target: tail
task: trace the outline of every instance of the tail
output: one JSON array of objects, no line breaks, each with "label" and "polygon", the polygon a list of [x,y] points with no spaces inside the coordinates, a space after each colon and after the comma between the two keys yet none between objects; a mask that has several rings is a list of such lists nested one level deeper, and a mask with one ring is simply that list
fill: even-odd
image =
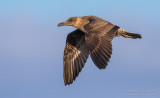
[{"label": "tail", "polygon": [[143,37],[139,34],[133,33],[128,32],[121,28],[119,28],[117,33],[116,36],[122,36],[126,38],[131,38],[136,39],[137,38],[141,39]]}]

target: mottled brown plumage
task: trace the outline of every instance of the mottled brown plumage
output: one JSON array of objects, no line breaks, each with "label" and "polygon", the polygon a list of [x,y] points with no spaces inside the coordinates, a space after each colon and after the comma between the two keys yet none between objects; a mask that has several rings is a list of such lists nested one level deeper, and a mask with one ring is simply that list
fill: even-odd
[{"label": "mottled brown plumage", "polygon": [[65,85],[68,84],[72,83],[78,75],[80,71],[81,71],[84,66],[84,65],[86,62],[89,55],[89,52],[85,42],[85,36],[83,32],[80,30],[78,29],[74,31],[69,34],[68,33],[66,44],[64,51],[64,58],[63,69],[63,73]]},{"label": "mottled brown plumage", "polygon": [[76,27],[77,29],[69,34],[68,33],[66,44],[64,51],[64,56],[63,73],[65,85],[70,84],[73,82],[81,71],[85,64],[89,55],[90,55],[92,59],[96,66],[100,69],[105,69],[108,64],[110,57],[111,59],[112,49],[112,39],[116,36],[121,36],[129,38],[133,38],[133,39],[137,38],[141,38],[141,36],[140,34],[130,33],[119,27],[107,21],[95,16],[85,16],[81,17],[72,17],[70,18],[66,21],[62,23],[58,24],[58,26],[62,26],[64,25]]}]

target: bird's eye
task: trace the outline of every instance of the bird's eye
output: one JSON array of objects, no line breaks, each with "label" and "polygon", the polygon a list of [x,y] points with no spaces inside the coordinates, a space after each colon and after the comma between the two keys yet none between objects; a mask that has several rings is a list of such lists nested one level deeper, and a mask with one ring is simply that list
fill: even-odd
[{"label": "bird's eye", "polygon": [[72,19],[67,20],[70,21],[70,22],[74,20]]}]

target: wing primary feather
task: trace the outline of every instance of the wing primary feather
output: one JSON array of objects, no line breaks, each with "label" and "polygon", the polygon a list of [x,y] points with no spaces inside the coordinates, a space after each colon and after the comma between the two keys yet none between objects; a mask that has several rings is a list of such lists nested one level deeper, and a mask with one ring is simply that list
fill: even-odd
[{"label": "wing primary feather", "polygon": [[70,60],[71,58],[70,63],[71,61],[70,65],[71,63],[71,67],[70,71],[71,69],[70,73],[71,77],[70,82],[71,84],[73,82],[74,72],[73,73],[74,68],[73,70],[74,67],[73,62],[73,53],[71,53],[70,58],[71,56]]},{"label": "wing primary feather", "polygon": [[79,63],[78,54],[76,51],[76,55],[75,53],[76,57],[76,60],[75,58],[76,63],[77,75],[78,77],[79,73],[79,67],[80,69],[79,65],[80,67]]},{"label": "wing primary feather", "polygon": [[92,59],[97,63],[95,63],[97,66],[98,67],[101,69],[103,68],[103,64],[100,60],[96,53],[94,52],[92,52],[91,55]]},{"label": "wing primary feather", "polygon": [[100,49],[99,53],[100,51],[101,53],[106,60],[109,61],[109,57],[105,51],[107,50],[105,49],[101,46],[99,47]]},{"label": "wing primary feather", "polygon": [[78,62],[76,58],[75,58],[74,62],[75,68],[75,75],[76,75],[74,78],[75,81],[76,77],[77,76],[78,76],[79,71],[78,70]]},{"label": "wing primary feather", "polygon": [[111,53],[107,51],[109,50],[106,49],[102,46],[101,48],[106,55],[107,55],[108,59],[108,62],[111,57]]},{"label": "wing primary feather", "polygon": [[106,45],[101,44],[102,48],[103,49],[106,54],[107,52],[107,54],[110,59],[110,54],[112,54],[112,49],[108,48],[108,45],[104,46]]},{"label": "wing primary feather", "polygon": [[70,85],[71,75],[71,65],[70,54],[68,56],[69,60],[68,58],[68,82]]},{"label": "wing primary feather", "polygon": [[106,63],[107,64],[106,60],[102,55],[100,52],[100,50],[97,50],[100,48],[97,48],[97,49],[96,53],[95,53],[98,59],[99,59],[99,63],[100,62],[102,67],[105,68]]}]

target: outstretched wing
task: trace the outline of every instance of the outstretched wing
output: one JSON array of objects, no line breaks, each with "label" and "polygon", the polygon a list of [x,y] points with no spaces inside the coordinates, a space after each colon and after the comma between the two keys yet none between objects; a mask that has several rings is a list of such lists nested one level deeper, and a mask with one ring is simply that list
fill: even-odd
[{"label": "outstretched wing", "polygon": [[85,64],[87,60],[89,53],[88,49],[85,42],[85,37],[84,32],[80,31],[82,30],[77,29],[76,30],[67,35],[66,45],[64,50],[64,54],[63,71],[64,81],[65,85],[70,84],[75,80],[78,75],[81,71]]},{"label": "outstretched wing", "polygon": [[85,38],[87,45],[88,46],[91,57],[96,66],[101,69],[105,69],[108,63],[110,58],[111,58],[112,50],[112,40],[114,37],[116,33],[119,28],[119,27],[112,24],[111,23],[104,20],[100,18],[94,17],[93,19],[92,16],[89,20],[91,21],[86,25],[84,26],[85,36],[86,34]]}]

